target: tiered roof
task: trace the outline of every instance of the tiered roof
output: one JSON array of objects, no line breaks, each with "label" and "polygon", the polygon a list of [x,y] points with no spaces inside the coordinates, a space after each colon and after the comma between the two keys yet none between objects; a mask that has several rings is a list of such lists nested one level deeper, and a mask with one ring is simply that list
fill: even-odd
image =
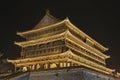
[{"label": "tiered roof", "polygon": [[[48,10],[45,15],[39,23],[31,30],[23,32],[18,32],[17,34],[27,39],[26,41],[20,42],[16,42],[14,43],[24,48],[31,46],[38,45],[46,43],[51,42],[58,40],[63,40],[71,42],[75,45],[80,47],[84,49],[86,51],[83,53],[80,52],[81,54],[87,56],[88,54],[91,55],[90,53],[87,54],[87,52],[90,52],[94,55],[104,60],[107,58],[111,57],[104,54],[102,53],[107,50],[109,49],[105,47],[93,39],[81,30],[71,23],[69,19],[67,18],[61,21],[60,20],[56,18],[51,15],[50,14]],[[22,59],[11,61],[10,59],[9,62],[16,63],[20,66],[26,64],[32,64],[31,62],[35,63],[40,63],[39,59],[43,60],[43,58],[46,60],[42,62],[46,62],[50,57],[51,56],[52,59],[49,60],[52,61],[57,61],[61,60],[61,61],[65,59],[65,60],[69,61],[69,60],[80,65],[86,66],[93,69],[104,73],[109,74],[112,70],[96,63],[83,58],[79,55],[74,54],[73,47],[70,46],[65,43],[65,47],[66,45],[69,49],[69,51],[64,52],[64,53],[52,55],[47,56],[48,55],[42,56]],[[47,36],[35,38],[36,39],[30,39],[31,35],[33,38],[33,36],[40,35],[40,32],[51,29],[51,28],[55,28],[59,26],[62,25],[66,25],[61,27],[66,27],[64,31],[58,34],[55,34],[49,35],[49,32]],[[76,34],[82,37],[85,41],[80,40],[80,38],[76,37],[75,34]],[[95,46],[100,49],[101,50],[96,49]],[[74,34],[72,34],[72,31],[76,33]],[[101,62],[104,64],[105,64],[105,61]],[[19,62],[23,62],[21,63],[19,64]],[[55,60],[52,60],[53,58]],[[95,59],[96,61],[98,60],[96,59]],[[85,42],[86,40],[87,42]],[[88,44],[86,43],[88,42]],[[78,51],[79,53],[79,50]],[[45,59],[46,58],[48,59]],[[37,62],[34,62],[35,61]],[[82,62],[83,61],[85,62]]]},{"label": "tiered roof", "polygon": [[[62,24],[64,24],[67,25],[68,28],[72,29],[74,31],[85,38],[85,39],[89,40],[91,42],[99,48],[104,52],[105,51],[109,49],[105,47],[90,37],[90,36],[87,35],[86,33],[83,32],[83,31],[77,28],[75,25],[72,24],[68,18],[64,19],[63,21],[59,21],[59,22],[54,23],[54,24],[51,22],[51,24],[53,24],[53,25],[48,25],[44,27],[44,26],[41,27],[41,25],[40,24],[42,20],[46,18],[43,17],[43,19],[41,20],[40,23],[38,23],[40,26],[38,26],[38,25],[36,26],[37,28],[35,28],[33,30],[25,31],[25,32],[19,32],[17,34],[23,37],[25,37],[26,38],[27,35],[29,34],[36,33],[41,31],[50,28],[50,27],[55,27],[55,26],[58,26]],[[16,42],[15,44],[20,45],[20,46],[23,46],[21,45],[21,42]],[[29,42],[34,42],[35,43],[37,40],[31,40],[31,41],[29,41]],[[48,15],[47,17],[49,17]],[[24,43],[23,41],[22,43]],[[45,13],[48,14],[48,13]],[[50,15],[50,14],[49,15]],[[46,16],[46,15],[45,15]],[[48,19],[48,18],[47,18]],[[37,29],[38,28],[38,29]],[[27,43],[28,43],[28,42]]]}]

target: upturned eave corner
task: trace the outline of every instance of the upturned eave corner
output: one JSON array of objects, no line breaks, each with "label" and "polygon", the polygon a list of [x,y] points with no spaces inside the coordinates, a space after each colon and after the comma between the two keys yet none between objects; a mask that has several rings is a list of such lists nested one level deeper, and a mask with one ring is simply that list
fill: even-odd
[{"label": "upturned eave corner", "polygon": [[105,47],[104,51],[108,51],[110,49]]},{"label": "upturned eave corner", "polygon": [[112,56],[108,55],[107,54],[106,58],[110,58]]},{"label": "upturned eave corner", "polygon": [[65,19],[66,21],[70,21],[69,18],[70,17],[66,17]]},{"label": "upturned eave corner", "polygon": [[17,31],[17,35],[21,35],[22,33]]},{"label": "upturned eave corner", "polygon": [[98,43],[97,46],[99,46],[102,50],[104,52],[109,50],[110,49]]},{"label": "upturned eave corner", "polygon": [[17,35],[23,37],[23,32],[17,32]]},{"label": "upturned eave corner", "polygon": [[77,27],[73,24],[71,22],[68,17],[65,19],[65,21],[66,25],[71,28],[73,29],[86,38],[90,39],[94,44],[101,48],[104,53],[106,51],[110,49],[108,48],[107,48],[102,45],[89,36]]},{"label": "upturned eave corner", "polygon": [[19,46],[22,47],[22,45],[18,42],[14,41],[14,44]]}]

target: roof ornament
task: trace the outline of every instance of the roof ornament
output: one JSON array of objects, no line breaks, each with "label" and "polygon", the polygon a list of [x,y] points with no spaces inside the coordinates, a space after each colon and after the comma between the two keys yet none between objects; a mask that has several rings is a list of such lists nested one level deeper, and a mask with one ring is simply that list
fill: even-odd
[{"label": "roof ornament", "polygon": [[49,9],[46,9],[46,14],[50,14],[50,13]]},{"label": "roof ornament", "polygon": [[67,18],[66,16],[65,20],[69,20],[68,16]]}]

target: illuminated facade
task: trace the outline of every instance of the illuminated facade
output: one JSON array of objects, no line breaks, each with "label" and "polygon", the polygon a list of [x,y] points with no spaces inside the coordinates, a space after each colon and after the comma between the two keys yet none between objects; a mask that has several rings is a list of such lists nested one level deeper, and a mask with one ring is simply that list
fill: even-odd
[{"label": "illuminated facade", "polygon": [[63,20],[62,21],[54,17],[48,12],[47,11],[45,15],[42,19],[33,29],[28,31],[22,32],[18,32],[17,34],[26,39],[26,41],[20,42],[15,42],[15,44],[16,44],[22,48],[21,55],[20,53],[21,57],[19,59],[15,60],[9,60],[7,61],[13,63],[15,67],[15,71],[31,71],[38,70],[43,69],[41,70],[48,69],[56,69],[75,67],[83,67],[105,74],[110,74],[114,71],[106,67],[105,59],[110,58],[110,56],[104,54],[105,51],[109,49],[105,47],[100,44],[83,32],[70,22],[68,18],[67,18]]}]

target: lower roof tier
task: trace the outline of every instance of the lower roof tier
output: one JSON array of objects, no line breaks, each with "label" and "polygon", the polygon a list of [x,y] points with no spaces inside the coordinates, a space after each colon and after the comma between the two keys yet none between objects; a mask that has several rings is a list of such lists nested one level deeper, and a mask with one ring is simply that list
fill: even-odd
[{"label": "lower roof tier", "polygon": [[100,57],[97,55],[92,54],[91,52],[85,49],[78,45],[76,45],[68,40],[64,41],[66,40],[60,40],[52,42],[51,42],[44,44],[38,45],[40,46],[35,46],[27,47],[23,49],[22,48],[21,56],[22,58],[26,58],[39,56],[52,55],[62,53],[68,50],[69,49],[73,51],[74,51],[75,55],[76,53],[77,55],[85,58],[92,61],[105,66],[106,64],[105,63],[105,59]]},{"label": "lower roof tier", "polygon": [[64,53],[52,55],[44,56],[29,58],[14,60],[7,60],[7,61],[12,63],[16,66],[14,67],[23,67],[31,65],[43,64],[50,63],[56,63],[56,64],[60,62],[69,63],[70,62],[76,64],[78,65],[76,66],[84,66],[88,68],[92,69],[99,72],[107,74],[111,74],[113,70],[110,69],[100,65],[96,63],[90,61],[74,54],[71,50],[69,50],[65,52]]}]

